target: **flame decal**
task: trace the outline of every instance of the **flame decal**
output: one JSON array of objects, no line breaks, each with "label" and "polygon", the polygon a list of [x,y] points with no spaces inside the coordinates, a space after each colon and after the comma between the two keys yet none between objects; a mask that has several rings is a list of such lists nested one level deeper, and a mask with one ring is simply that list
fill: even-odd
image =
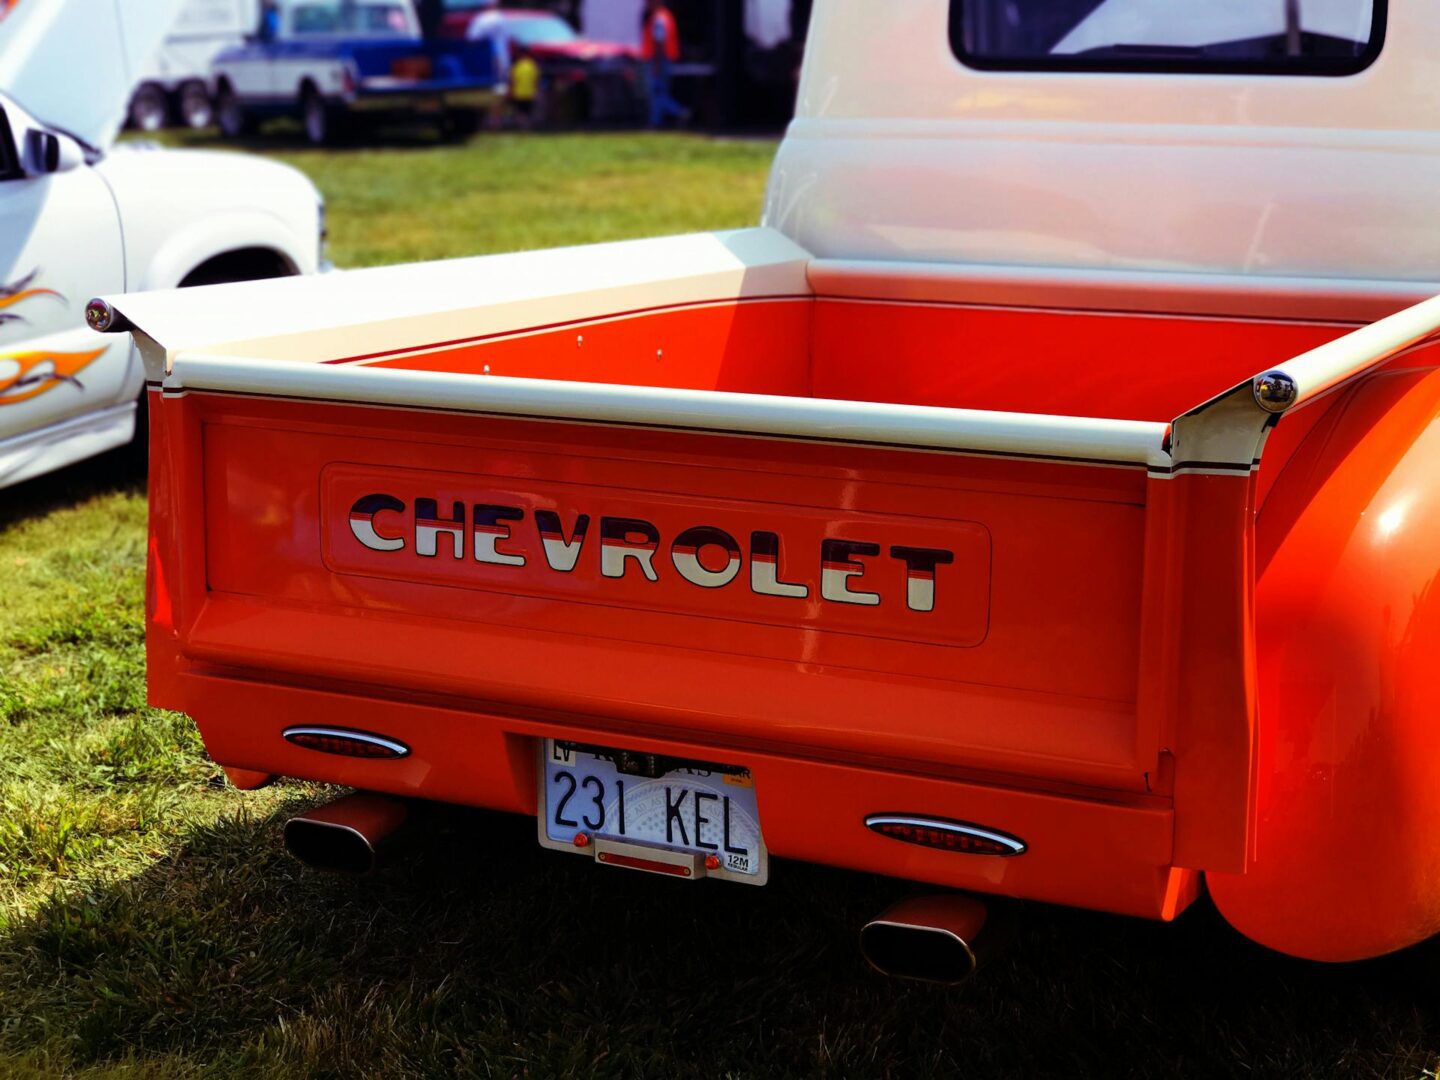
[{"label": "flame decal", "polygon": [[[79,373],[108,350],[108,345],[96,350],[83,352],[33,351],[0,355],[0,406],[13,405],[33,399],[67,382],[83,393],[84,387],[78,377]],[[41,271],[37,268],[12,285],[0,285],[0,328],[8,322],[25,322],[24,316],[5,310],[35,297],[50,296],[65,302],[65,298],[53,289],[32,286]],[[0,19],[13,7],[17,0],[0,0]]]},{"label": "flame decal", "polygon": [[[39,273],[38,267],[13,285],[0,285],[0,327],[9,322],[25,322],[24,316],[3,310],[29,299],[39,296],[52,296],[64,302],[64,298],[53,289],[30,287]],[[4,4],[6,0],[0,0],[0,5]]]},{"label": "flame decal", "polygon": [[24,290],[7,296],[0,296],[0,308],[8,307],[32,297],[43,295],[59,296],[55,291],[47,288],[36,288]]},{"label": "flame decal", "polygon": [[17,404],[34,398],[63,383],[68,383],[83,391],[83,385],[77,377],[82,370],[107,351],[107,346],[97,350],[77,353],[36,352],[0,355],[0,406]]}]

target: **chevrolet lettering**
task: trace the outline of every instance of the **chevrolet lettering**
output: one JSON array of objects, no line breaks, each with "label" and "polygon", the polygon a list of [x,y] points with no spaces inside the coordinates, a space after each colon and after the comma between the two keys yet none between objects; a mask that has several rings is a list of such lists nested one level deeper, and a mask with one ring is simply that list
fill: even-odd
[{"label": "chevrolet lettering", "polygon": [[[902,601],[912,612],[935,611],[937,569],[955,563],[954,551],[841,538],[824,538],[808,560],[796,557],[794,566],[804,568],[804,579],[790,582],[779,579],[784,549],[781,535],[773,531],[751,531],[743,556],[740,541],[725,529],[710,525],[692,525],[666,540],[654,524],[641,518],[597,516],[592,534],[592,514],[537,509],[529,530],[524,529],[528,511],[519,506],[451,501],[442,512],[440,500],[420,498],[411,505],[389,494],[370,494],[357,499],[348,511],[349,528],[357,541],[372,551],[403,552],[412,542],[414,555],[426,558],[446,557],[503,567],[542,565],[556,573],[575,573],[589,543],[601,578],[621,579],[631,572],[658,583],[666,557],[678,578],[701,589],[719,589],[735,583],[748,562],[748,589],[757,595],[806,600],[816,593],[825,601],[866,606],[881,606],[883,596],[864,587],[867,569],[885,553],[905,571]],[[388,514],[398,518],[387,526],[376,522]],[[871,580],[895,576],[874,572]]]}]

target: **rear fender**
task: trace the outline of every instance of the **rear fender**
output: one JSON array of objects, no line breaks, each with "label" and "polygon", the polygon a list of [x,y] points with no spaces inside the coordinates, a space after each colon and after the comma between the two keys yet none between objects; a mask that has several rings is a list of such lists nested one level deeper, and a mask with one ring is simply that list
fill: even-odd
[{"label": "rear fender", "polygon": [[1411,367],[1379,372],[1346,390],[1311,431],[1283,471],[1257,522],[1257,646],[1259,705],[1258,785],[1253,856],[1244,875],[1209,874],[1210,890],[1223,915],[1242,933],[1276,950],[1315,960],[1348,961],[1389,953],[1440,931],[1440,645],[1440,370]]}]

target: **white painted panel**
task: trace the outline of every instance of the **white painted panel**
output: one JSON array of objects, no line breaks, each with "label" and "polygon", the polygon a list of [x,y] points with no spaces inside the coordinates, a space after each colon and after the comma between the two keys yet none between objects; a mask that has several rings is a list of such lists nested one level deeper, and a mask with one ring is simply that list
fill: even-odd
[{"label": "white painted panel", "polygon": [[1440,211],[1432,194],[1440,184],[1440,51],[1435,48],[1440,0],[1391,3],[1384,47],[1372,67],[1348,77],[985,72],[968,69],[953,55],[948,36],[949,0],[873,3],[817,0],[795,121],[773,171],[764,220],[821,257],[1428,282],[1440,277]]},{"label": "white painted panel", "polygon": [[114,404],[128,386],[132,349],[123,338],[100,337],[85,327],[84,303],[97,291],[123,287],[124,269],[120,224],[110,192],[93,169],[82,167],[53,175],[0,181],[0,441]]},{"label": "white painted panel", "polygon": [[641,23],[644,7],[644,0],[583,0],[580,20],[582,30],[585,36],[596,40],[609,41],[639,46],[641,39]]}]

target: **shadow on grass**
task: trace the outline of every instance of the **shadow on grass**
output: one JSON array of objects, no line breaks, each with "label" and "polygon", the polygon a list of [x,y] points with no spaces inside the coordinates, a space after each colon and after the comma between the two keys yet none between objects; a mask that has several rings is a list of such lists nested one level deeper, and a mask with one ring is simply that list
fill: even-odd
[{"label": "shadow on grass", "polygon": [[185,147],[241,150],[258,153],[309,150],[322,153],[384,149],[404,150],[464,145],[472,139],[486,138],[489,132],[463,136],[443,131],[434,123],[368,125],[348,131],[331,143],[323,146],[311,144],[298,121],[278,120],[264,125],[255,131],[235,137],[226,137],[215,128],[169,133],[168,142]]},{"label": "shadow on grass", "polygon": [[[214,128],[168,133],[166,143],[193,148],[240,150],[256,153],[290,153],[309,150],[321,155],[349,151],[433,149],[447,147],[483,146],[485,142],[502,136],[583,138],[587,136],[657,136],[641,124],[619,122],[566,126],[540,127],[527,131],[513,127],[462,134],[443,131],[435,124],[423,123],[366,126],[346,133],[334,143],[323,146],[311,144],[297,121],[281,120],[267,124],[258,131],[235,137],[226,137]],[[768,130],[712,132],[701,128],[678,133],[719,142],[746,142],[773,143],[780,132]]]},{"label": "shadow on grass", "polygon": [[858,926],[906,888],[898,882],[781,862],[766,888],[675,882],[611,870],[536,847],[532,821],[509,816],[441,807],[403,861],[361,881],[305,872],[279,850],[280,818],[236,818],[196,832],[141,877],[88,890],[72,889],[0,939],[0,995],[24,1024],[5,1035],[10,1048],[62,1043],[78,1065],[133,1054],[200,1060],[221,1075],[844,1075],[1276,1075],[1419,1076],[1440,1050],[1431,951],[1349,968],[1324,968],[1281,959],[1240,940],[1204,905],[1170,926],[1044,907],[1026,908],[1011,948],[965,988],[945,990],[889,982],[866,971],[854,945]]},{"label": "shadow on grass", "polygon": [[36,517],[77,504],[95,496],[116,492],[142,492],[146,484],[144,454],[132,447],[124,447],[0,490],[0,529]]},{"label": "shadow on grass", "polygon": [[251,152],[311,150],[318,153],[388,149],[396,150],[420,149],[460,145],[468,140],[445,135],[436,128],[428,125],[402,125],[371,128],[355,132],[324,146],[312,144],[298,125],[279,124],[238,138],[228,139],[216,132],[209,136],[199,135],[187,139],[187,145],[244,150]]}]

